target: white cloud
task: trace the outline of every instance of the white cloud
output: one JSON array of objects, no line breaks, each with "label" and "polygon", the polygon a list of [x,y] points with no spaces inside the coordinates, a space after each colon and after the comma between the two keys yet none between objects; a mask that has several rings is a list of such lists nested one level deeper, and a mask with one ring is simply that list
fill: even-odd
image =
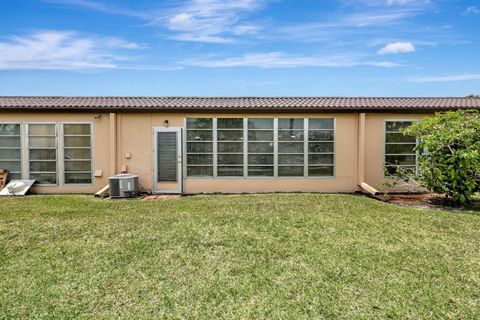
[{"label": "white cloud", "polygon": [[463,15],[472,14],[480,14],[480,9],[478,7],[474,6],[471,6],[467,8],[463,13]]},{"label": "white cloud", "polygon": [[150,15],[149,13],[145,12],[136,11],[118,7],[107,5],[103,3],[98,1],[88,0],[40,0],[46,3],[58,4],[61,5],[74,6],[91,10],[108,13],[109,14],[113,14],[133,17],[147,19]]},{"label": "white cloud", "polygon": [[170,13],[165,17],[156,18],[155,23],[163,24],[165,21],[167,27],[171,30],[180,33],[172,37],[175,39],[185,41],[224,43],[233,42],[232,35],[238,36],[257,33],[260,27],[255,25],[242,23],[242,19],[244,14],[253,12],[263,8],[264,0],[190,0],[186,4],[172,8]]},{"label": "white cloud", "polygon": [[377,51],[377,54],[381,55],[390,54],[395,54],[413,52],[417,49],[415,47],[412,43],[408,42],[393,42],[395,43],[390,43],[385,46]]},{"label": "white cloud", "polygon": [[138,44],[117,38],[84,37],[74,32],[54,31],[41,31],[25,36],[16,36],[8,38],[8,40],[0,43],[0,70],[17,69],[62,70],[114,69],[118,67],[116,62],[126,58],[116,54],[113,50],[120,48],[134,49],[140,47]]},{"label": "white cloud", "polygon": [[422,83],[431,82],[454,82],[463,81],[480,80],[480,74],[458,74],[454,75],[436,76],[418,77],[414,77],[409,79],[409,81]]},{"label": "white cloud", "polygon": [[365,66],[388,67],[394,67],[399,65],[389,61],[370,61],[352,57],[336,55],[323,57],[319,56],[300,56],[287,54],[283,52],[270,52],[268,53],[251,53],[236,57],[232,57],[221,59],[216,59],[204,58],[187,60],[182,63],[184,65],[209,68],[221,68],[244,67],[273,68],[288,68],[311,67],[344,67]]}]

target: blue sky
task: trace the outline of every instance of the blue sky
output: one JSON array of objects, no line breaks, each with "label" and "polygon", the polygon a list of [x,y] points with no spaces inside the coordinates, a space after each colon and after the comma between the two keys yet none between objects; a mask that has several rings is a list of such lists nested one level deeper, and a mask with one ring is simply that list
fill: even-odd
[{"label": "blue sky", "polygon": [[134,95],[161,96],[165,95],[226,96],[459,96],[480,92],[480,0],[222,0],[158,1],[152,0],[24,0],[20,1],[2,1],[0,5],[0,95]]}]

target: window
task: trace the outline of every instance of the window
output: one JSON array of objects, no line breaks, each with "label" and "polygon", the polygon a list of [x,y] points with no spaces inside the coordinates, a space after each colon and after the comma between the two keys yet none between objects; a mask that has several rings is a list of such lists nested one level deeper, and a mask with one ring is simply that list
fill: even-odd
[{"label": "window", "polygon": [[[22,175],[28,179],[36,180],[36,183],[44,185],[92,184],[92,158],[93,154],[91,136],[92,138],[91,124],[73,123],[32,123],[30,124],[0,124],[0,167],[10,171],[9,179],[21,179]],[[22,137],[22,132],[26,132],[26,137]]]},{"label": "window", "polygon": [[9,180],[16,179],[21,179],[21,128],[20,124],[0,124],[0,168],[5,169],[9,171]]},{"label": "window", "polygon": [[415,172],[417,163],[417,154],[414,150],[417,143],[416,137],[408,136],[404,135],[401,130],[411,125],[412,121],[385,121],[385,167],[388,174],[395,174],[399,167],[410,172]]},{"label": "window", "polygon": [[243,118],[219,118],[217,121],[217,175],[226,177],[243,176],[244,174],[243,166],[244,160],[244,141]]},{"label": "window", "polygon": [[334,177],[335,157],[334,149],[335,139],[334,118],[214,118],[187,118],[186,123],[187,136],[186,147],[186,171],[188,177]]},{"label": "window", "polygon": [[187,118],[187,176],[194,177],[209,177],[213,176],[213,119],[209,118]]},{"label": "window", "polygon": [[308,175],[312,177],[334,176],[334,150],[335,136],[334,119],[328,118],[311,118],[307,120],[309,124],[308,137]]},{"label": "window", "polygon": [[63,124],[63,137],[64,173],[64,184],[90,184],[92,181],[92,169],[91,156],[92,152],[91,147],[91,128],[90,124]]},{"label": "window", "polygon": [[248,118],[248,176],[274,176],[274,119],[270,118]]},{"label": "window", "polygon": [[278,176],[304,176],[304,137],[304,118],[280,118],[278,121]]},{"label": "window", "polygon": [[29,124],[28,129],[29,162],[29,167],[30,179],[35,180],[40,184],[57,184],[57,132],[55,124]]}]

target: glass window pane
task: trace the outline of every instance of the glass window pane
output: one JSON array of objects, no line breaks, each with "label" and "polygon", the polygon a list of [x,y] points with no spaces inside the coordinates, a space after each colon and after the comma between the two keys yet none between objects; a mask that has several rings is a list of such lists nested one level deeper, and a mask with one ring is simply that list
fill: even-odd
[{"label": "glass window pane", "polygon": [[20,149],[0,149],[0,160],[20,160],[21,158],[21,153]]},{"label": "glass window pane", "polygon": [[333,141],[334,139],[334,131],[332,130],[311,130],[313,131],[309,131],[309,141]]},{"label": "glass window pane", "polygon": [[64,135],[90,135],[90,125],[88,124],[64,124]]},{"label": "glass window pane", "polygon": [[213,119],[211,118],[187,118],[187,129],[212,129]]},{"label": "glass window pane", "polygon": [[292,118],[288,119],[280,118],[278,120],[278,128],[281,129],[304,129],[304,119],[302,118]]},{"label": "glass window pane", "polygon": [[411,136],[407,136],[402,133],[386,133],[386,141],[387,143],[404,142],[416,143],[416,137]]},{"label": "glass window pane", "polygon": [[187,157],[187,163],[190,165],[196,164],[200,165],[201,164],[207,164],[211,165],[213,161],[213,156],[210,154],[188,154]]},{"label": "glass window pane", "polygon": [[65,160],[76,159],[84,159],[88,160],[91,159],[91,150],[89,149],[65,149],[64,152],[64,158]]},{"label": "glass window pane", "polygon": [[9,172],[9,174],[7,180],[8,182],[14,180],[21,180],[21,173],[18,172],[16,173]]},{"label": "glass window pane", "polygon": [[56,138],[54,137],[30,137],[29,140],[29,147],[32,148],[56,148]]},{"label": "glass window pane", "polygon": [[333,164],[334,162],[334,155],[332,154],[310,154],[308,158],[308,161],[309,165],[326,164]]},{"label": "glass window pane", "polygon": [[218,130],[217,133],[217,139],[220,141],[243,141],[243,131],[241,130]]},{"label": "glass window pane", "polygon": [[221,142],[219,143],[218,144],[218,152],[221,153],[243,153],[243,143],[227,142]]},{"label": "glass window pane", "polygon": [[304,167],[302,166],[282,166],[278,168],[278,175],[283,177],[288,176],[304,176]]},{"label": "glass window pane", "polygon": [[273,131],[248,131],[248,140],[251,141],[273,141]]},{"label": "glass window pane", "polygon": [[334,174],[334,167],[332,166],[309,166],[308,171],[309,176],[333,176]]},{"label": "glass window pane", "polygon": [[249,142],[248,145],[248,152],[251,153],[273,153],[274,149],[273,148],[273,142],[267,142],[255,143]]},{"label": "glass window pane", "polygon": [[0,135],[20,135],[20,125],[18,124],[0,124]]},{"label": "glass window pane", "polygon": [[274,160],[274,159],[273,155],[257,154],[249,154],[248,157],[248,163],[251,164],[257,164],[261,165],[266,164],[273,164]]},{"label": "glass window pane", "polygon": [[283,154],[279,154],[278,157],[278,163],[281,165],[303,165],[304,163],[304,158],[303,154],[293,154],[287,155]]},{"label": "glass window pane", "polygon": [[211,130],[204,130],[206,131],[198,130],[188,130],[187,133],[187,140],[190,141],[212,141],[213,139],[213,134]]},{"label": "glass window pane", "polygon": [[242,129],[243,127],[243,119],[241,118],[221,118],[217,119],[217,127],[220,129]]},{"label": "glass window pane", "polygon": [[91,168],[90,161],[66,161],[65,164],[65,170],[66,172],[79,171],[91,171]]},{"label": "glass window pane", "polygon": [[56,161],[30,161],[30,171],[33,172],[56,172]]},{"label": "glass window pane", "polygon": [[386,147],[386,151],[385,149],[386,154],[415,154],[414,148],[416,147],[416,144],[387,144]]},{"label": "glass window pane", "polygon": [[43,184],[56,184],[56,174],[54,173],[31,173],[30,175],[30,179],[32,180],[36,180],[36,183]]},{"label": "glass window pane", "polygon": [[387,154],[386,159],[386,164],[389,165],[415,165],[416,163],[416,155],[400,155],[388,156]]},{"label": "glass window pane", "polygon": [[304,133],[303,129],[302,131],[295,130],[295,131],[288,130],[290,131],[283,130],[279,130],[278,135],[278,140],[281,141],[303,141],[304,139]]},{"label": "glass window pane", "polygon": [[90,136],[65,136],[64,139],[64,147],[90,147]]},{"label": "glass window pane", "polygon": [[226,167],[222,166],[218,166],[217,170],[218,172],[218,176],[226,177],[227,176],[243,176],[243,167],[241,166],[230,166]]},{"label": "glass window pane", "polygon": [[19,161],[0,161],[0,168],[8,170],[8,171],[19,172],[21,171],[21,162]]},{"label": "glass window pane", "polygon": [[312,153],[333,153],[334,151],[334,143],[332,142],[321,142],[317,143],[309,143],[309,152]]},{"label": "glass window pane", "polygon": [[403,129],[408,127],[413,123],[410,121],[390,121],[386,122],[386,131],[389,132],[400,132],[402,128]]},{"label": "glass window pane", "polygon": [[53,124],[30,124],[29,127],[29,136],[40,135],[55,136],[55,125]]},{"label": "glass window pane", "polygon": [[273,119],[271,118],[251,118],[249,119],[248,120],[248,128],[251,129],[273,129]]},{"label": "glass window pane", "polygon": [[211,166],[187,166],[187,174],[189,177],[196,176],[200,177],[201,176],[206,176],[208,177],[213,176],[213,167]]},{"label": "glass window pane", "polygon": [[20,137],[14,137],[16,136],[11,137],[3,136],[1,137],[0,138],[0,147],[5,148],[13,147],[16,148],[20,148],[21,144],[21,142]]},{"label": "glass window pane", "polygon": [[273,166],[249,166],[248,169],[248,175],[251,176],[273,176],[274,172]]},{"label": "glass window pane", "polygon": [[331,119],[323,118],[322,119],[316,118],[309,118],[309,128],[310,130],[315,129],[334,129],[334,119],[330,118]]},{"label": "glass window pane", "polygon": [[65,173],[65,183],[70,184],[88,184],[92,182],[91,173]]},{"label": "glass window pane", "polygon": [[201,142],[196,143],[194,142],[188,142],[187,145],[187,152],[190,153],[212,153],[213,151],[213,144],[208,142],[207,143]]},{"label": "glass window pane", "polygon": [[279,142],[278,145],[278,152],[281,153],[303,153],[304,151],[304,144],[300,142],[301,143],[295,142],[291,143],[285,142]]},{"label": "glass window pane", "polygon": [[386,171],[387,169],[388,174],[392,175],[397,173],[398,170],[402,170],[405,174],[407,174],[411,175],[416,173],[416,166],[386,166]]},{"label": "glass window pane", "polygon": [[243,154],[219,154],[218,157],[218,164],[228,165],[243,164]]},{"label": "glass window pane", "polygon": [[56,150],[54,149],[31,149],[29,152],[29,156],[30,160],[56,160]]}]

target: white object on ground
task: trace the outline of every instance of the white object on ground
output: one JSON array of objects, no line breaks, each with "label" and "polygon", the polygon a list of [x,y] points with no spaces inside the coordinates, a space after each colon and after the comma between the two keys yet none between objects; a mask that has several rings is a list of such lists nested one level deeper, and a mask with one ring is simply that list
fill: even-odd
[{"label": "white object on ground", "polygon": [[25,195],[32,185],[34,184],[35,180],[11,180],[0,192],[0,196],[18,196]]}]

